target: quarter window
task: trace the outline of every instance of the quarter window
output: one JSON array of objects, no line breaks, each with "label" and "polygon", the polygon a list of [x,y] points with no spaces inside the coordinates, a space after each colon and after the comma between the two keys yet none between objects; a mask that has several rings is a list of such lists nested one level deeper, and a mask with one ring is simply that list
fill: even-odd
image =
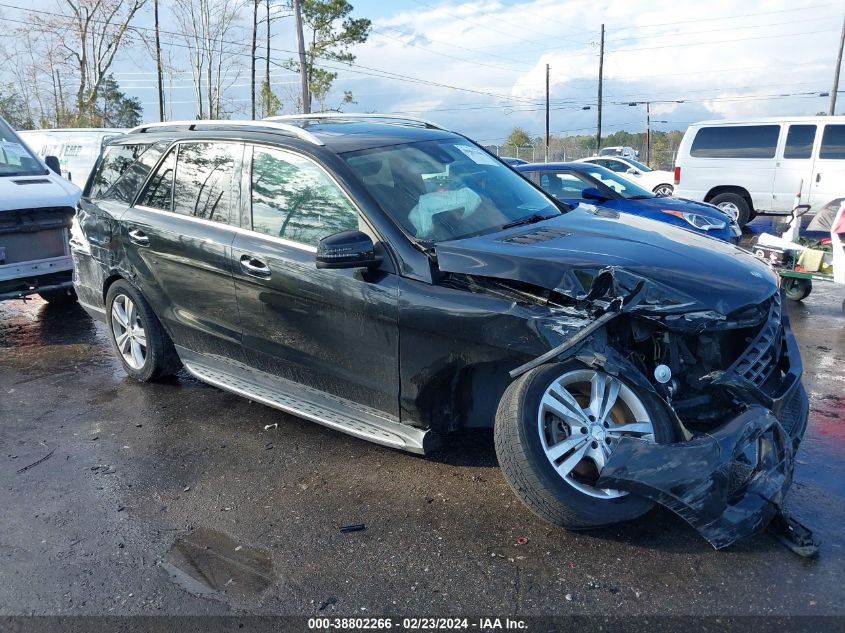
[{"label": "quarter window", "polygon": [[819,157],[821,159],[845,160],[845,125],[825,125]]},{"label": "quarter window", "polygon": [[89,196],[94,199],[110,198],[113,187],[124,174],[150,146],[149,144],[130,144],[128,145],[114,145],[106,147],[98,170],[92,182]]},{"label": "quarter window", "polygon": [[811,158],[816,132],[816,125],[791,125],[788,132],[784,152],[784,159],[802,159]]},{"label": "quarter window", "polygon": [[358,228],[358,215],[356,210],[337,186],[324,172],[309,160],[288,152],[255,147],[252,162],[252,230],[265,234],[283,238],[314,246],[324,237],[343,231]]},{"label": "quarter window", "polygon": [[166,211],[170,211],[172,207],[173,182],[176,163],[176,156],[177,148],[173,147],[159,166],[155,173],[150,180],[144,192],[138,202],[138,205]]},{"label": "quarter window", "polygon": [[699,129],[693,141],[690,154],[694,157],[711,158],[757,158],[761,159],[774,158],[780,130],[780,125],[758,125],[756,126],[739,126],[707,127]]},{"label": "quarter window", "polygon": [[242,149],[241,144],[229,143],[184,143],[179,145],[178,156],[173,194],[173,212],[180,214],[210,220],[225,224],[231,224],[232,208],[236,202],[234,173],[237,155]]}]

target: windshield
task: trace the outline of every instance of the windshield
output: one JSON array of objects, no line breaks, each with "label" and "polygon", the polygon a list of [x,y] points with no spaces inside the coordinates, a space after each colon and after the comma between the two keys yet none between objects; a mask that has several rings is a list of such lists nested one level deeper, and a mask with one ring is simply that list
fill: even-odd
[{"label": "windshield", "polygon": [[44,167],[40,163],[24,144],[8,124],[0,117],[0,177],[5,176],[33,175],[45,173]]},{"label": "windshield", "polygon": [[647,190],[607,169],[597,165],[592,165],[583,171],[588,175],[611,189],[626,199],[639,199],[652,198],[657,197],[653,193]]},{"label": "windshield", "polygon": [[372,149],[346,154],[344,158],[369,192],[387,213],[418,241],[432,243],[453,240],[493,231],[520,220],[528,222],[560,214],[560,210],[553,202],[520,176],[477,146],[462,139],[436,140]]}]

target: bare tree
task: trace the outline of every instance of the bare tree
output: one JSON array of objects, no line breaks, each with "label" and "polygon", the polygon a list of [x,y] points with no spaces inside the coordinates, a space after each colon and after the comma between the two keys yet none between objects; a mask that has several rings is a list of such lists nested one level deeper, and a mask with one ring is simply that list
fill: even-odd
[{"label": "bare tree", "polygon": [[45,22],[42,15],[30,15],[33,24],[45,24],[48,39],[54,39],[59,44],[56,51],[73,72],[76,87],[75,104],[76,114],[82,119],[89,117],[95,109],[100,86],[108,74],[117,54],[132,39],[130,24],[147,0],[62,0],[59,6],[65,13],[50,16]]},{"label": "bare tree", "polygon": [[224,91],[233,84],[240,69],[238,59],[244,47],[237,44],[239,11],[243,5],[225,0],[171,0],[171,8],[176,20],[179,32],[186,45],[193,79],[198,118],[220,118],[224,116],[223,101]]}]

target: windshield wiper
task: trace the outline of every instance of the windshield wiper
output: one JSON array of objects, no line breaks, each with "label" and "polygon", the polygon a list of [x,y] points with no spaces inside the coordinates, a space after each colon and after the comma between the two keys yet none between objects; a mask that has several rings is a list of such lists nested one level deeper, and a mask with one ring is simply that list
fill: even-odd
[{"label": "windshield wiper", "polygon": [[513,221],[505,224],[501,228],[502,230],[518,226],[530,224],[542,221],[549,218],[554,216],[544,216],[535,213],[530,215]]}]

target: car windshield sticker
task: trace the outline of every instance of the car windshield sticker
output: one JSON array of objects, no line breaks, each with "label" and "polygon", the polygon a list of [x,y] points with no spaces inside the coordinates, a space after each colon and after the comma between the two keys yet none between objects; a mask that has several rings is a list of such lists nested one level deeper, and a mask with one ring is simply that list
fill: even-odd
[{"label": "car windshield sticker", "polygon": [[28,152],[19,143],[11,142],[0,142],[0,148],[9,156],[19,158],[25,158],[29,157]]},{"label": "car windshield sticker", "polygon": [[455,145],[455,147],[478,165],[499,165],[499,163],[491,156],[482,150],[476,147],[468,145],[461,145]]}]

